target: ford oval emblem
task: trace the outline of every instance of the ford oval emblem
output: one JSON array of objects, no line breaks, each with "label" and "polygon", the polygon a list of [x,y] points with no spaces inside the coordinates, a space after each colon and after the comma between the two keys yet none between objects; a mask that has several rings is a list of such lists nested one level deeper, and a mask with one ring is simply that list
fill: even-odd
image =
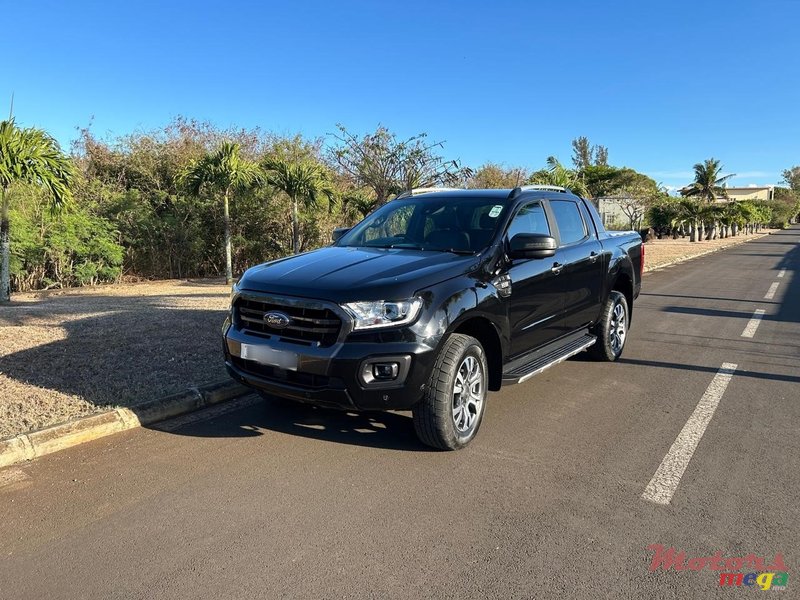
[{"label": "ford oval emblem", "polygon": [[276,311],[271,311],[264,314],[264,321],[267,326],[276,329],[283,329],[289,326],[291,322],[290,316],[282,312]]}]

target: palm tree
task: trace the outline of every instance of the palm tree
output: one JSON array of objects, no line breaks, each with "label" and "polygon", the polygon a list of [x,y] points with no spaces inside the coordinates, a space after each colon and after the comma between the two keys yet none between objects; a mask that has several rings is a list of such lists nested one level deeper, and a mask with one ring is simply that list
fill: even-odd
[{"label": "palm tree", "polygon": [[0,303],[10,302],[10,254],[9,189],[13,183],[31,184],[43,188],[49,193],[51,210],[58,210],[70,202],[72,198],[71,190],[73,175],[73,166],[69,158],[63,154],[57,142],[47,132],[34,128],[20,128],[15,125],[14,118],[0,122]]},{"label": "palm tree", "polygon": [[566,188],[581,196],[587,196],[588,192],[585,183],[578,173],[563,166],[553,155],[547,158],[547,168],[536,172],[531,175],[529,182],[533,184],[541,184],[561,186]]},{"label": "palm tree", "polygon": [[734,176],[734,174],[722,176],[720,174],[722,167],[719,160],[711,158],[704,161],[704,163],[698,163],[694,165],[695,181],[681,191],[682,195],[688,197],[698,197],[702,200],[713,202],[719,197],[728,198],[727,190],[723,185],[725,181]]},{"label": "palm tree", "polygon": [[362,190],[353,190],[343,194],[340,199],[341,200],[342,212],[346,221],[350,223],[358,222],[372,212],[375,206],[375,201],[371,198]]},{"label": "palm tree", "polygon": [[722,237],[719,225],[723,215],[723,207],[712,204],[703,206],[703,221],[706,233],[705,240],[708,241],[715,239],[719,236]]},{"label": "palm tree", "polygon": [[738,201],[729,205],[733,215],[732,230],[732,234],[735,236],[743,233],[750,234],[750,227],[755,217],[755,205],[748,201]]},{"label": "palm tree", "polygon": [[769,224],[772,219],[773,211],[770,207],[765,204],[760,204],[755,207],[756,216],[755,221],[754,232],[759,232],[761,228]]},{"label": "palm tree", "polygon": [[674,219],[672,225],[674,227],[687,226],[690,231],[690,242],[695,242],[702,238],[703,233],[702,226],[704,215],[704,206],[697,202],[689,199],[685,199],[680,201],[677,215]]},{"label": "palm tree", "polygon": [[301,201],[305,207],[316,206],[321,196],[326,196],[332,203],[334,196],[334,191],[326,172],[320,163],[307,158],[293,160],[282,157],[271,157],[264,160],[262,164],[268,184],[283,192],[289,197],[292,207],[292,230],[293,254],[300,253],[299,224],[299,205]]},{"label": "palm tree", "polygon": [[732,202],[725,208],[724,217],[724,222],[726,226],[726,237],[735,237],[743,220],[743,212],[739,202]]},{"label": "palm tree", "polygon": [[242,157],[240,144],[223,140],[217,150],[191,162],[181,174],[180,180],[189,193],[198,197],[205,188],[222,194],[223,198],[224,231],[226,260],[226,283],[231,284],[233,280],[232,263],[232,250],[230,220],[230,199],[235,192],[247,189],[261,180],[261,173],[257,164]]}]

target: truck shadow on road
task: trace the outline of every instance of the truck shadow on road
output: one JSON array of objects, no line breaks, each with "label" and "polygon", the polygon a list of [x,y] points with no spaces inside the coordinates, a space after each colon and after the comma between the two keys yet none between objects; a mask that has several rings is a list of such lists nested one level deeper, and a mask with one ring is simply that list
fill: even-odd
[{"label": "truck shadow on road", "polygon": [[409,415],[396,412],[382,412],[360,413],[321,408],[275,399],[262,399],[251,396],[245,407],[225,414],[219,417],[199,418],[185,424],[169,422],[152,424],[149,428],[178,435],[194,437],[246,437],[264,435],[270,432],[346,445],[405,451],[435,451],[421,444],[415,437],[412,420]]},{"label": "truck shadow on road", "polygon": [[336,443],[394,450],[417,451],[434,451],[420,443],[416,437],[410,415],[393,412],[378,412],[366,413],[348,412],[271,400],[264,400],[261,426],[267,430]]}]

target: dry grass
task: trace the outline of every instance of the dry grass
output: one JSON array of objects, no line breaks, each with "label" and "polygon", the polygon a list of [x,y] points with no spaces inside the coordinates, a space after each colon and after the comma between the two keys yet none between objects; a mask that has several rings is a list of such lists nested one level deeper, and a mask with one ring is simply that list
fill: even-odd
[{"label": "dry grass", "polygon": [[127,406],[224,378],[226,374],[222,363],[220,330],[229,299],[229,288],[220,281],[171,281],[84,288],[64,292],[16,294],[11,305],[0,307],[0,438],[51,425],[113,406]]},{"label": "dry grass", "polygon": [[764,230],[759,233],[751,235],[743,235],[721,239],[691,243],[688,238],[653,240],[646,244],[646,271],[678,261],[687,260],[694,257],[712,250],[718,250],[764,236],[774,230]]}]

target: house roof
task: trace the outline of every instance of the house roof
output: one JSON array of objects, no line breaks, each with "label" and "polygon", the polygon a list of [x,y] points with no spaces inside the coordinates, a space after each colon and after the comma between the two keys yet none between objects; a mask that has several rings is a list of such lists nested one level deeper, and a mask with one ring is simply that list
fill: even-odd
[{"label": "house roof", "polygon": [[[724,187],[728,193],[735,192],[747,192],[749,193],[766,190],[772,190],[776,186],[770,185],[765,186],[738,187]],[[691,188],[688,185],[678,190],[679,193]]]},{"label": "house roof", "polygon": [[728,192],[735,191],[739,192],[741,191],[745,191],[749,192],[773,189],[774,186],[758,186],[756,187],[729,187],[725,188]]}]

